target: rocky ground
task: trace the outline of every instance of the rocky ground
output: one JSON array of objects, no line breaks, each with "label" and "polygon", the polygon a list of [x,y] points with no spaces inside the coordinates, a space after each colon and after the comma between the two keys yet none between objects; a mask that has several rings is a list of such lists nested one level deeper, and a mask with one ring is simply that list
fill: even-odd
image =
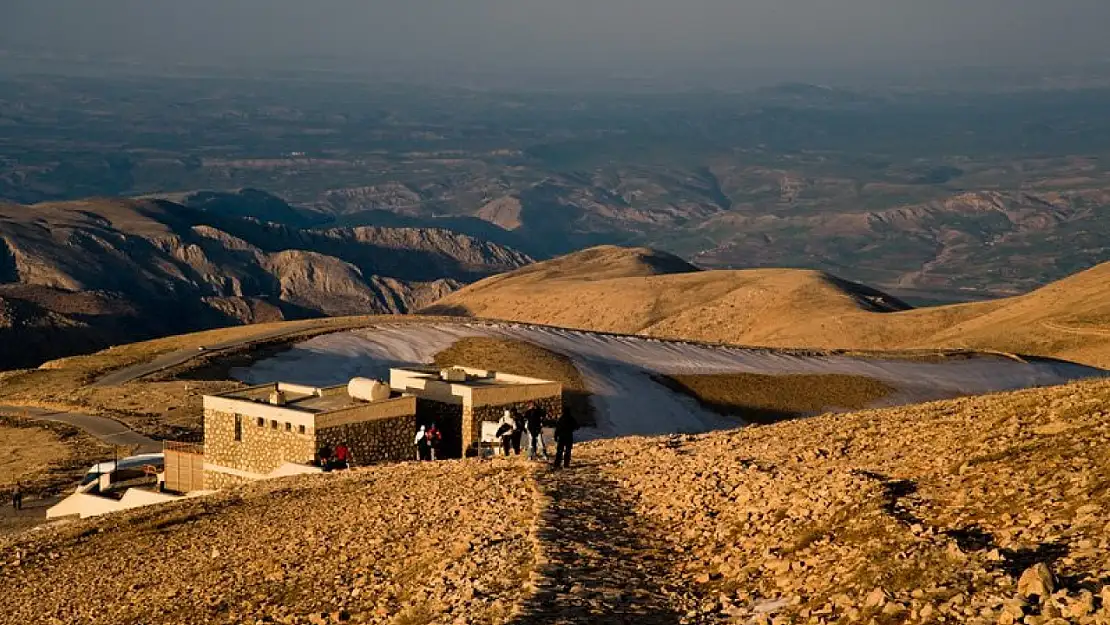
[{"label": "rocky ground", "polygon": [[333,621],[405,624],[430,623],[827,623],[1110,624],[1110,380],[808,419],[705,435],[599,441],[576,447],[575,468],[559,471],[521,459],[392,465],[337,475],[264,483],[185,503],[37,530],[0,540],[0,621],[17,623],[319,623]]},{"label": "rocky ground", "polygon": [[684,574],[704,597],[699,611],[753,622],[1000,623],[1110,623],[1110,382],[1093,383],[819,418],[705,436],[607,442],[588,451],[605,459],[600,471],[636,500],[635,512],[669,539],[671,552],[682,554]]},{"label": "rocky ground", "polygon": [[351,473],[271,482],[178,504],[36,530],[0,540],[0,621],[7,623],[97,624],[146,623],[422,623],[430,621],[480,623],[502,622],[525,591],[535,552],[533,533],[537,494],[525,465],[443,463],[416,465],[410,463]]}]

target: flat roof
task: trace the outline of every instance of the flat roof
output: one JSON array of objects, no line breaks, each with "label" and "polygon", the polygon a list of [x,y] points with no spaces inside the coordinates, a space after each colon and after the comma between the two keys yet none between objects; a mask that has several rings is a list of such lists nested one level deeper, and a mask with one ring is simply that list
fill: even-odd
[{"label": "flat roof", "polygon": [[529,377],[461,366],[445,367],[421,366],[408,366],[406,367],[395,367],[390,371],[397,371],[413,374],[412,377],[418,377],[443,381],[440,376],[441,372],[445,369],[462,369],[467,375],[465,380],[447,382],[453,385],[481,388],[498,387],[513,387],[544,384],[552,384],[550,380]]},{"label": "flat roof", "polygon": [[[480,369],[458,366],[449,368],[463,370],[466,374],[466,380],[448,381],[441,379],[442,368],[430,366],[410,366],[391,368],[391,382],[396,385],[391,389],[390,400],[407,394],[445,401],[452,401],[450,396],[457,396],[466,389],[505,389],[556,384],[552,381]],[[363,406],[369,406],[379,403],[353,398],[348,394],[347,385],[318,387],[282,382],[274,382],[218,394],[212,397],[228,400],[247,402],[303,413],[307,415],[321,415]],[[279,390],[284,393],[284,403],[280,405],[269,404],[270,394]],[[438,392],[434,388],[445,389]]]},{"label": "flat roof", "polygon": [[[278,382],[241,389],[219,394],[217,397],[269,405],[270,394],[279,389],[285,393],[285,403],[279,407],[312,414],[327,413],[375,403],[349,397],[346,385],[314,388]],[[400,397],[401,393],[393,392],[391,398]]]}]

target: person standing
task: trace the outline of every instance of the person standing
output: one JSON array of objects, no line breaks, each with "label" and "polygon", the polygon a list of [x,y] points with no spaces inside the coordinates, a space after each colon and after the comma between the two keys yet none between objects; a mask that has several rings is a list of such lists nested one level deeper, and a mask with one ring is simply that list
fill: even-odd
[{"label": "person standing", "polygon": [[567,412],[563,412],[556,424],[554,434],[557,446],[554,465],[554,468],[570,468],[571,454],[573,443],[573,432],[578,429],[578,425],[575,419]]},{"label": "person standing", "polygon": [[339,469],[347,469],[350,465],[350,453],[348,447],[342,442],[336,446],[334,451],[335,459],[334,468]]},{"label": "person standing", "polygon": [[520,455],[521,451],[521,445],[525,427],[524,419],[520,415],[515,409],[511,408],[510,411],[513,417],[514,422],[516,426],[511,439],[513,451],[515,455]]},{"label": "person standing", "polygon": [[442,441],[442,435],[440,431],[437,427],[434,422],[430,423],[426,432],[426,438],[428,439],[431,452],[431,460],[437,460],[440,456],[440,445]]},{"label": "person standing", "polygon": [[537,446],[545,461],[549,459],[542,431],[543,425],[546,415],[543,409],[532,402],[528,406],[524,416],[525,425],[530,438],[529,445],[529,460],[535,460],[537,453]]},{"label": "person standing", "polygon": [[329,471],[331,467],[330,465],[332,456],[332,448],[325,443],[319,449],[317,453],[317,465],[325,471]]},{"label": "person standing", "polygon": [[500,437],[502,450],[504,456],[509,456],[512,448],[512,444],[513,436],[517,429],[517,423],[515,418],[511,411],[506,409],[498,424],[497,435]]},{"label": "person standing", "polygon": [[432,461],[432,449],[426,427],[422,424],[416,434],[414,444],[416,445],[418,454],[417,456],[420,461]]},{"label": "person standing", "polygon": [[13,509],[18,512],[22,509],[23,495],[21,484],[17,481],[14,487],[12,495],[12,501]]}]

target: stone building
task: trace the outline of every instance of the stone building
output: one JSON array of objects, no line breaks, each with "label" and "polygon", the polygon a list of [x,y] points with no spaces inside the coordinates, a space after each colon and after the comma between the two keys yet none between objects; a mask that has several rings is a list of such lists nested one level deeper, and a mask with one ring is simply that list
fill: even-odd
[{"label": "stone building", "polygon": [[[561,383],[464,367],[446,369],[414,367],[391,369],[389,384],[356,378],[347,385],[320,388],[280,382],[204,397],[203,488],[216,489],[244,481],[319,471],[311,464],[321,446],[347,445],[357,466],[414,459],[413,438],[418,425],[434,423],[443,434],[439,457],[461,457],[477,450],[483,421],[496,422],[508,407],[522,411],[530,401],[542,406],[552,422],[562,414]],[[186,474],[183,463],[197,459],[175,451],[166,454],[167,474]]]},{"label": "stone building", "polygon": [[[544,410],[549,421],[554,422],[562,415],[562,384],[546,380],[479,369],[456,366],[445,370],[428,367],[393,368],[390,373],[390,386],[395,391],[418,397],[418,416],[421,422],[435,418],[438,427],[444,432],[443,456],[456,457],[473,453],[480,441],[482,421],[497,422],[505,410],[511,408],[523,413],[528,403],[534,403]],[[448,446],[448,434],[453,438]]]},{"label": "stone building", "polygon": [[325,445],[333,448],[340,443],[348,445],[357,464],[365,464],[412,459],[412,439],[416,426],[416,396],[388,393],[385,398],[369,401],[350,396],[347,386],[318,388],[280,382],[204,397],[204,465],[205,487],[211,489],[239,482],[318,470],[310,466],[320,448]]}]

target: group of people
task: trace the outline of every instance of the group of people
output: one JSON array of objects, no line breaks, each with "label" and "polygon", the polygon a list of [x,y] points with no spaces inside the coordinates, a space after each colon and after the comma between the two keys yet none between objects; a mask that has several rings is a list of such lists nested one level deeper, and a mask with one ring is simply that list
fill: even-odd
[{"label": "group of people", "polygon": [[[527,406],[522,416],[513,408],[505,410],[498,424],[496,435],[500,438],[503,455],[520,454],[522,438],[526,432],[529,436],[528,460],[535,460],[539,454],[546,462],[549,458],[543,434],[543,427],[548,421],[545,411],[532,401]],[[556,446],[556,451],[553,468],[570,467],[574,431],[578,429],[577,421],[567,412],[563,412],[554,425],[554,435]]]},{"label": "group of people", "polygon": [[420,425],[415,437],[414,444],[417,449],[417,459],[420,461],[434,461],[439,453],[440,445],[442,441],[442,433],[433,422],[426,425]]},{"label": "group of people", "polygon": [[333,448],[326,444],[322,445],[317,452],[315,464],[320,467],[325,471],[348,469],[353,463],[353,458],[349,449],[346,444],[341,442]]}]

